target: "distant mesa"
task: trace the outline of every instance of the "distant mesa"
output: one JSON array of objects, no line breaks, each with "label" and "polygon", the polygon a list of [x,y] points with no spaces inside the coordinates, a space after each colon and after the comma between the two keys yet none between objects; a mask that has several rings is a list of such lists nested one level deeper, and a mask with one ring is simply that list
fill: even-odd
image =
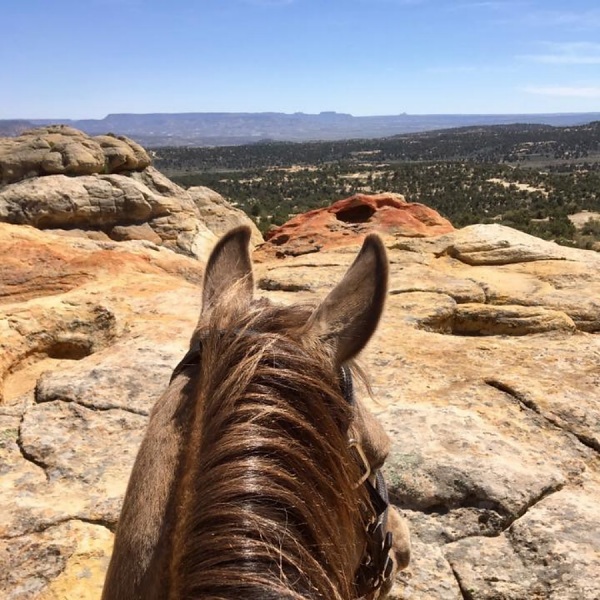
[{"label": "distant mesa", "polygon": [[12,119],[10,120],[0,120],[0,136],[15,136],[20,134],[29,129],[32,129],[34,126],[32,122],[26,120],[18,119]]},{"label": "distant mesa", "polygon": [[302,255],[338,247],[360,244],[366,235],[375,231],[386,237],[427,237],[441,235],[454,231],[453,225],[436,211],[422,204],[407,202],[402,195],[394,193],[370,194],[358,194],[339,201],[326,208],[318,209],[296,216],[283,225],[267,233],[266,242],[259,250],[259,254],[267,256],[272,255],[279,257]]},{"label": "distant mesa", "polygon": [[204,112],[182,113],[152,113],[148,114],[122,113],[109,114],[102,119],[61,120],[53,119],[30,119],[28,125],[26,121],[0,121],[0,135],[15,135],[21,132],[25,125],[43,126],[59,124],[65,124],[91,135],[97,135],[109,131],[117,131],[142,144],[146,147],[171,146],[222,146],[248,144],[261,140],[289,141],[294,142],[380,138],[403,134],[462,127],[523,123],[535,123],[556,126],[570,126],[583,124],[600,119],[600,113],[479,115],[414,115],[405,113],[377,116],[359,116],[331,111],[324,111],[316,114],[270,112],[210,113]]}]

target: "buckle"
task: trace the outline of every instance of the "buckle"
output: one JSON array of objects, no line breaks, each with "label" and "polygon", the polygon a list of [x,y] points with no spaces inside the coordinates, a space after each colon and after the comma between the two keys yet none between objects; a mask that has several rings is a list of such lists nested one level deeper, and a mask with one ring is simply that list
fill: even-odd
[{"label": "buckle", "polygon": [[349,448],[354,450],[358,458],[357,463],[363,468],[363,472],[355,486],[357,488],[364,484],[372,475],[371,465],[368,461],[361,444],[357,439],[351,438],[349,441]]}]

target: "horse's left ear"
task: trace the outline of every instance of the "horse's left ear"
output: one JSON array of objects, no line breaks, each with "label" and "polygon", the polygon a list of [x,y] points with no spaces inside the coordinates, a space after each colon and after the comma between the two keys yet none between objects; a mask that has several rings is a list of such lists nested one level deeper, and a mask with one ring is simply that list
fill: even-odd
[{"label": "horse's left ear", "polygon": [[388,264],[385,248],[381,240],[377,235],[372,234],[367,236],[358,255],[340,283],[332,290],[310,318],[308,325],[308,335],[315,335],[326,342],[332,347],[337,366],[357,355],[367,343],[377,328],[383,309],[387,292]]},{"label": "horse's left ear", "polygon": [[253,283],[252,264],[250,256],[249,247],[251,232],[247,226],[241,226],[230,231],[221,238],[210,255],[204,276],[202,303],[202,315],[207,312],[225,295],[235,289],[235,293],[242,296],[246,296],[249,301],[253,296]]}]

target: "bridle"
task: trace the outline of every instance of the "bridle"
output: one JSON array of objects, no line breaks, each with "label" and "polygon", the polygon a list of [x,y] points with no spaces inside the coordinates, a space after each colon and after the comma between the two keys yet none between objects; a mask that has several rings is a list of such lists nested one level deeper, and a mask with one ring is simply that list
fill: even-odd
[{"label": "bridle", "polygon": [[[368,493],[372,515],[366,529],[366,546],[362,559],[355,576],[355,587],[358,599],[372,597],[391,576],[393,569],[393,562],[390,554],[393,542],[392,531],[386,531],[389,509],[389,498],[385,479],[380,469],[372,469],[359,440],[350,437],[349,444],[362,471],[356,486],[364,486]],[[186,354],[174,369],[170,379],[170,383],[188,367],[197,367],[201,356],[202,347],[201,340],[195,340]],[[342,365],[339,376],[341,390],[345,399],[352,408],[357,407],[351,371],[347,365]]]},{"label": "bridle", "polygon": [[[351,438],[349,443],[356,453],[359,464],[364,470],[357,485],[365,485],[370,499],[372,514],[371,520],[367,527],[367,543],[365,552],[355,578],[355,586],[359,597],[365,597],[377,591],[391,576],[393,569],[393,564],[390,554],[393,542],[392,531],[386,531],[389,509],[389,499],[386,481],[380,469],[373,470],[358,440]],[[347,365],[342,365],[340,372],[341,389],[344,397],[351,407],[356,407],[356,401],[351,371]]]}]

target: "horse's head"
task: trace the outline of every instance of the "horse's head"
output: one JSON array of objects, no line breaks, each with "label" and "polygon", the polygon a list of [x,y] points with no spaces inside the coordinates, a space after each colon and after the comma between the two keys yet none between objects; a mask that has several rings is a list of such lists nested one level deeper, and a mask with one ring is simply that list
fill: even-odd
[{"label": "horse's head", "polygon": [[[406,531],[389,505],[381,468],[390,444],[379,424],[355,396],[352,384],[353,360],[369,341],[381,317],[387,289],[388,268],[385,250],[378,237],[370,235],[344,277],[318,306],[278,306],[254,297],[248,228],[237,228],[221,239],[211,254],[205,272],[201,314],[187,354],[175,370],[168,391],[156,405],[129,484],[103,598],[294,598],[326,598],[334,600],[377,597],[388,589],[395,569],[406,561]],[[165,474],[164,490],[157,492],[147,468],[154,460]],[[144,489],[154,497],[149,508],[143,505]],[[394,543],[390,532],[399,532],[401,539]],[[124,572],[119,561],[134,563]],[[162,449],[156,438],[168,440]]]},{"label": "horse's head", "polygon": [[[407,566],[410,552],[408,530],[404,522],[390,505],[381,469],[389,452],[390,442],[380,423],[354,395],[351,362],[367,343],[376,329],[382,313],[387,291],[388,265],[384,247],[378,236],[370,235],[366,239],[360,252],[342,280],[314,310],[299,329],[299,338],[307,349],[323,354],[331,363],[331,370],[340,374],[341,391],[347,404],[352,410],[352,417],[347,432],[348,442],[361,472],[357,485],[366,487],[369,497],[366,521],[366,539],[358,542],[355,555],[359,561],[356,571],[356,586],[360,594],[373,596],[375,590],[390,588],[395,570]],[[208,263],[203,290],[203,309],[198,330],[203,331],[203,323],[214,305],[223,304],[227,297],[237,303],[251,303],[253,295],[253,280],[251,259],[248,251],[249,231],[241,227],[222,239],[213,252]]]}]

